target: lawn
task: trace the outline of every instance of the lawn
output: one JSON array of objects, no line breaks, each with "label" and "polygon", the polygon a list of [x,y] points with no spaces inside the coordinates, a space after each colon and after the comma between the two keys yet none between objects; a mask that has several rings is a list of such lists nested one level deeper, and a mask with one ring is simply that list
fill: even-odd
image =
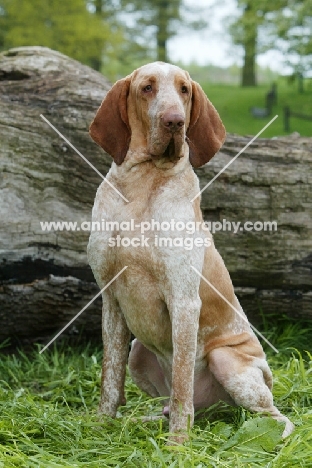
[{"label": "lawn", "polygon": [[226,128],[229,133],[236,133],[240,135],[256,135],[268,121],[276,115],[280,117],[261,135],[265,137],[282,136],[290,133],[297,132],[302,136],[312,136],[312,121],[308,121],[292,117],[290,120],[290,131],[286,133],[284,130],[284,107],[289,106],[292,111],[303,114],[308,115],[312,117],[312,84],[308,83],[303,94],[298,93],[297,88],[294,84],[290,85],[281,78],[278,82],[278,101],[277,105],[273,107],[271,116],[264,118],[253,118],[250,112],[250,107],[256,107],[263,108],[265,105],[265,95],[270,90],[270,85],[262,85],[255,87],[249,87],[243,88],[239,86],[208,83],[202,82],[202,86],[209,98],[217,109],[223,121]]},{"label": "lawn", "polygon": [[2,353],[0,367],[0,467],[6,468],[15,467],[39,468],[60,467],[123,467],[158,468],[225,467],[229,468],[250,467],[292,468],[312,466],[312,408],[311,347],[312,325],[283,318],[269,317],[259,327],[279,350],[279,354],[274,354],[268,349],[268,358],[275,377],[274,395],[277,406],[296,424],[295,432],[285,440],[281,439],[282,425],[269,418],[250,413],[244,409],[224,407],[221,412],[211,411],[211,420],[204,419],[196,423],[190,432],[190,440],[182,446],[168,447],[166,443],[168,435],[168,422],[163,420],[144,422],[139,418],[144,415],[158,415],[161,410],[161,402],[144,396],[128,378],[126,384],[127,406],[120,408],[119,417],[115,420],[107,419],[100,422],[96,413],[99,397],[101,347],[90,343],[71,347],[66,339],[57,341],[55,345],[40,355],[36,346],[31,352]]}]

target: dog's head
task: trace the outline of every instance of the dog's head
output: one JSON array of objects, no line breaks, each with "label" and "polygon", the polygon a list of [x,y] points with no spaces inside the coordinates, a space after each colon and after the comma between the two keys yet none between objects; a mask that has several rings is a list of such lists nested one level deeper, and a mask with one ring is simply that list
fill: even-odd
[{"label": "dog's head", "polygon": [[217,111],[208,99],[199,84],[192,80],[187,72],[173,65],[161,62],[156,62],[144,66],[136,70],[129,76],[116,82],[104,99],[90,127],[90,135],[114,160],[118,165],[122,164],[129,149],[145,148],[153,160],[163,160],[176,161],[183,156],[183,149],[186,140],[189,147],[189,156],[191,164],[195,167],[200,167],[210,160],[223,144],[225,137],[225,129]]}]

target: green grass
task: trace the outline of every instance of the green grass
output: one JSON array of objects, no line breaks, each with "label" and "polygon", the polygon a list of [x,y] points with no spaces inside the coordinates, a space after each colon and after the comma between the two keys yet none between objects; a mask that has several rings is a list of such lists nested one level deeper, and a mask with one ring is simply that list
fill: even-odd
[{"label": "green grass", "polygon": [[292,111],[312,116],[312,87],[311,83],[306,85],[306,91],[302,94],[298,93],[296,85],[289,85],[281,79],[278,83],[278,105],[273,107],[272,116],[261,119],[252,117],[249,109],[253,106],[263,108],[265,104],[265,95],[270,90],[270,85],[262,85],[255,87],[248,87],[244,88],[232,85],[225,85],[202,83],[203,89],[218,111],[228,132],[243,135],[254,135],[258,133],[267,122],[277,114],[279,117],[261,136],[266,137],[281,136],[290,133],[297,132],[302,136],[312,136],[312,121],[308,121],[291,117],[290,122],[290,132],[286,133],[284,130],[284,117],[283,110],[285,106],[289,106]]},{"label": "green grass", "polygon": [[168,422],[163,420],[144,422],[139,419],[144,415],[156,415],[161,413],[161,402],[144,396],[128,378],[126,384],[127,406],[120,408],[120,417],[114,420],[107,418],[103,421],[99,421],[96,413],[99,397],[101,350],[90,343],[71,348],[66,340],[58,342],[40,356],[37,348],[27,354],[20,351],[13,354],[1,356],[0,371],[0,467],[43,467],[117,467],[164,468],[218,467],[237,468],[243,467],[292,468],[312,466],[312,409],[311,346],[312,324],[267,316],[259,327],[281,352],[275,355],[268,349],[268,358],[275,377],[274,395],[277,406],[296,424],[295,432],[285,440],[280,439],[282,427],[270,418],[260,417],[241,408],[224,407],[220,412],[214,412],[212,420],[204,419],[197,422],[189,433],[191,439],[182,446],[172,447],[165,446],[168,436]]}]

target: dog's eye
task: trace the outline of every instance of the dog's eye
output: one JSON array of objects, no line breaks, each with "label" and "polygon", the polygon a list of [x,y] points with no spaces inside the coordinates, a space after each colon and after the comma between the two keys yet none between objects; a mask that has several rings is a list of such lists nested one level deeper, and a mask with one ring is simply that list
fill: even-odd
[{"label": "dog's eye", "polygon": [[143,92],[148,93],[152,91],[152,85],[148,85],[143,88]]},{"label": "dog's eye", "polygon": [[181,92],[184,93],[188,93],[188,90],[187,86],[183,85],[181,88]]}]

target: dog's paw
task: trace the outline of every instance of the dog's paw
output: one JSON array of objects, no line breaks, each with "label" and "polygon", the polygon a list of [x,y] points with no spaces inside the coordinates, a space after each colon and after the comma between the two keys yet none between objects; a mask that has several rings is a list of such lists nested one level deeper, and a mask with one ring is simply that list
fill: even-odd
[{"label": "dog's paw", "polygon": [[180,433],[172,434],[169,438],[166,445],[170,447],[171,446],[181,445],[189,439],[189,437],[187,433],[183,432]]},{"label": "dog's paw", "polygon": [[115,418],[117,413],[117,409],[116,405],[110,405],[105,402],[106,403],[103,403],[101,402],[98,408],[98,409],[97,413],[99,418],[104,418],[107,416],[111,418]]}]

